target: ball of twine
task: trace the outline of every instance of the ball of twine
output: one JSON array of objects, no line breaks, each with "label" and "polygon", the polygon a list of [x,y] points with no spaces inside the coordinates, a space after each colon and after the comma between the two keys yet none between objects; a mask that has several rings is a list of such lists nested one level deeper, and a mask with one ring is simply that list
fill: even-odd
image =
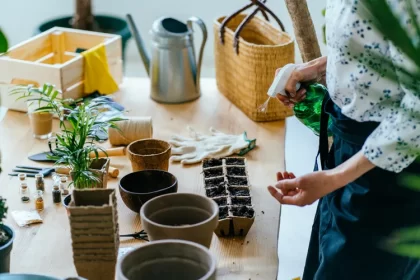
[{"label": "ball of twine", "polygon": [[112,145],[117,146],[123,145],[127,145],[137,140],[149,138],[153,138],[153,134],[152,117],[128,117],[127,120],[120,121],[116,122],[117,127],[118,125],[119,130],[111,127],[108,130],[109,140]]}]

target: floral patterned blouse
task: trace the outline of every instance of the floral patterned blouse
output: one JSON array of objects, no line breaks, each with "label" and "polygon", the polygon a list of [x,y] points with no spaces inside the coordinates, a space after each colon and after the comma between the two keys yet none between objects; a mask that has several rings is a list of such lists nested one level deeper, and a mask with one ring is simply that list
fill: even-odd
[{"label": "floral patterned blouse", "polygon": [[[400,172],[416,159],[416,153],[420,148],[420,100],[412,91],[408,90],[398,83],[384,78],[366,66],[376,62],[371,56],[372,52],[391,58],[394,64],[402,63],[406,66],[413,66],[404,56],[374,28],[368,18],[361,18],[357,11],[362,8],[359,0],[327,0],[326,21],[328,52],[327,73],[327,83],[331,98],[342,110],[343,114],[352,119],[361,122],[371,121],[380,122],[379,126],[366,140],[362,149],[366,157],[377,166],[383,169],[394,172]],[[403,26],[407,27],[412,33],[412,38],[419,39],[410,24],[403,0],[388,0],[393,10],[401,19]],[[414,6],[420,15],[420,1],[416,0]]]}]

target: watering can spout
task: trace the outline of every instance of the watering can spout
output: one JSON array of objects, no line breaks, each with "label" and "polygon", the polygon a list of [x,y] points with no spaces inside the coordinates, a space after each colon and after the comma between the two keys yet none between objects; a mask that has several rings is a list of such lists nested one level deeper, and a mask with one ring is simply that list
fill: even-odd
[{"label": "watering can spout", "polygon": [[145,67],[147,73],[150,77],[150,58],[145,48],[143,41],[131,15],[129,14],[126,15],[129,27],[134,38],[139,52]]}]

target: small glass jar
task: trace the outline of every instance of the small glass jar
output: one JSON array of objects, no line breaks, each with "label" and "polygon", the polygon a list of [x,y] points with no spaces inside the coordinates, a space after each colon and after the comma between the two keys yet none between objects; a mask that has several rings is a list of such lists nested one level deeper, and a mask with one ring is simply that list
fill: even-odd
[{"label": "small glass jar", "polygon": [[35,209],[38,211],[40,211],[44,210],[44,205],[43,192],[38,190],[36,193],[35,198]]},{"label": "small glass jar", "polygon": [[67,181],[67,177],[65,176],[61,176],[60,181],[60,187],[62,195],[65,196],[69,194],[68,184]]},{"label": "small glass jar", "polygon": [[57,204],[61,202],[61,192],[58,184],[54,184],[52,193],[53,203]]},{"label": "small glass jar", "polygon": [[22,183],[21,182],[20,191],[21,201],[26,203],[30,201],[30,192],[28,186],[26,182]]},{"label": "small glass jar", "polygon": [[24,173],[19,173],[18,176],[19,181],[20,185],[22,183],[27,183],[26,176],[26,174]]},{"label": "small glass jar", "polygon": [[36,183],[35,181],[36,186],[36,190],[39,191],[40,191],[44,192],[45,190],[45,185],[44,178],[43,174],[39,173],[40,174],[36,174],[35,177]]}]

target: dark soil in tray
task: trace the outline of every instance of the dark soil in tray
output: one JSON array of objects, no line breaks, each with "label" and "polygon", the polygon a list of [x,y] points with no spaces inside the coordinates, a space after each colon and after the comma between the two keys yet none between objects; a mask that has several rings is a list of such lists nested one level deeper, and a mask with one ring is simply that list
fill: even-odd
[{"label": "dark soil in tray", "polygon": [[220,176],[224,175],[223,174],[223,168],[221,167],[217,168],[214,168],[206,170],[204,170],[204,174],[205,178]]},{"label": "dark soil in tray", "polygon": [[232,204],[235,205],[245,205],[249,206],[253,205],[251,203],[251,197],[246,197],[242,198],[236,197],[232,197],[231,200]]},{"label": "dark soil in tray", "polygon": [[230,185],[248,185],[248,182],[246,177],[237,177],[227,176],[229,186]]},{"label": "dark soil in tray", "polygon": [[203,166],[204,168],[211,167],[221,166],[223,164],[221,159],[209,159],[204,161]]},{"label": "dark soil in tray", "polygon": [[245,168],[246,167],[227,167],[227,175],[241,176],[245,176],[246,175]]},{"label": "dark soil in tray", "polygon": [[233,187],[228,187],[229,193],[230,191],[231,196],[249,196],[250,194],[250,193],[249,189],[245,188]]},{"label": "dark soil in tray", "polygon": [[254,216],[254,210],[251,208],[245,206],[242,206],[238,207],[232,207],[231,211],[234,216],[244,217],[251,218]]},{"label": "dark soil in tray", "polygon": [[227,195],[227,193],[224,185],[223,185],[213,188],[206,189],[206,193],[207,197],[213,198],[214,197],[223,196]]},{"label": "dark soil in tray", "polygon": [[245,161],[244,159],[236,158],[227,158],[225,159],[226,161],[226,165],[245,165]]},{"label": "dark soil in tray", "polygon": [[220,206],[226,206],[227,204],[227,198],[225,197],[221,197],[219,198],[212,199]]},{"label": "dark soil in tray", "polygon": [[207,180],[205,180],[205,186],[206,188],[213,187],[223,186],[223,188],[225,184],[224,177],[220,177],[218,178],[214,178]]},{"label": "dark soil in tray", "polygon": [[228,217],[228,207],[219,207],[219,220],[224,219]]}]

